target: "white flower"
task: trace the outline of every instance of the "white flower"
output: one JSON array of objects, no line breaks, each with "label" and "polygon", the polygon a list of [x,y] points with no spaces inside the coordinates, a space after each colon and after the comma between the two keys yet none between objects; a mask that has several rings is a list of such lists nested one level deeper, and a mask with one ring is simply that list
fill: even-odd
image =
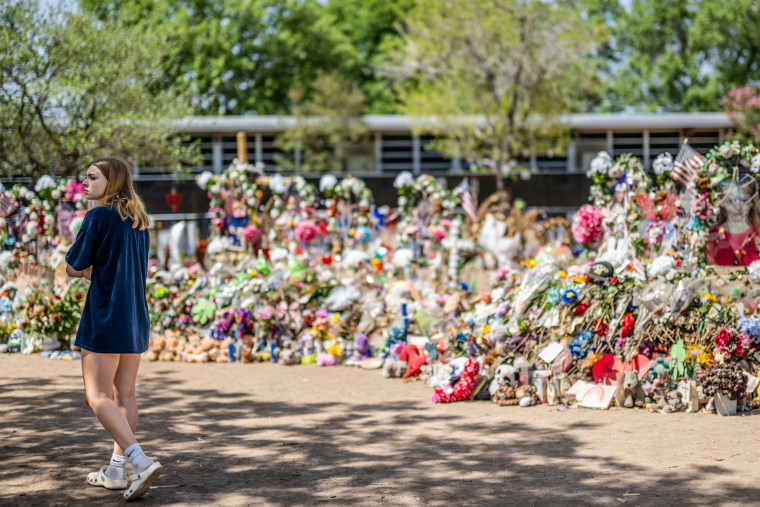
[{"label": "white flower", "polygon": [[653,164],[653,169],[655,174],[659,175],[671,172],[673,169],[673,159],[671,154],[667,152],[660,154],[655,160]]},{"label": "white flower", "polygon": [[325,174],[320,178],[319,187],[321,192],[325,192],[325,190],[330,190],[334,188],[338,181],[335,175],[331,174]]},{"label": "white flower", "polygon": [[61,192],[57,188],[51,192],[51,197],[56,200],[60,198],[61,196]]},{"label": "white flower", "polygon": [[410,249],[406,248],[400,248],[395,251],[392,262],[395,267],[400,268],[404,268],[408,266],[413,258],[414,254]]},{"label": "white flower", "polygon": [[269,180],[269,186],[272,191],[277,194],[284,194],[287,189],[284,179],[281,174],[276,174],[271,176]]},{"label": "white flower", "polygon": [[42,175],[37,181],[35,187],[35,191],[39,192],[44,189],[49,188],[54,188],[57,186],[55,182],[51,176],[47,175]]},{"label": "white flower", "polygon": [[196,181],[200,188],[206,190],[208,183],[213,176],[213,173],[209,171],[205,171],[196,177]]},{"label": "white flower", "polygon": [[401,208],[402,207],[406,206],[407,202],[407,198],[404,196],[400,196],[398,199],[398,204]]},{"label": "white flower", "polygon": [[751,263],[748,267],[748,272],[749,276],[753,283],[760,283],[760,260],[756,260]]},{"label": "white flower", "polygon": [[654,259],[647,270],[650,277],[658,277],[664,275],[670,271],[674,267],[675,261],[671,256],[667,255],[663,255]]},{"label": "white flower", "polygon": [[725,158],[731,158],[734,154],[732,145],[727,144],[723,144],[719,149],[720,154]]},{"label": "white flower", "polygon": [[597,155],[591,162],[589,171],[587,171],[587,176],[591,177],[595,174],[606,174],[612,165],[612,159],[610,155],[605,151],[601,151]]},{"label": "white flower", "polygon": [[760,154],[758,154],[753,157],[751,161],[750,170],[752,173],[756,173],[760,172]]},{"label": "white flower", "polygon": [[611,178],[616,180],[622,176],[624,171],[623,170],[621,166],[617,164],[616,164],[611,167],[609,171],[609,175]]},{"label": "white flower", "polygon": [[411,173],[407,171],[404,171],[399,173],[396,177],[394,181],[394,188],[398,189],[408,187],[413,185],[414,179]]}]

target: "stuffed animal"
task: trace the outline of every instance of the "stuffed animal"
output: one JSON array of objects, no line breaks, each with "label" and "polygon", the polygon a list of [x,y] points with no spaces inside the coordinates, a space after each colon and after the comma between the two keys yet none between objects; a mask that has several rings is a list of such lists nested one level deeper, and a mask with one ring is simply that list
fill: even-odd
[{"label": "stuffed animal", "polygon": [[684,410],[686,408],[682,402],[682,394],[676,390],[672,390],[665,393],[665,394],[657,403],[650,406],[650,412],[670,413]]},{"label": "stuffed animal", "polygon": [[644,405],[645,394],[644,390],[640,384],[637,370],[630,370],[617,375],[617,389],[615,397],[616,402],[619,407],[632,408],[634,405],[640,407]]},{"label": "stuffed animal", "polygon": [[292,365],[300,363],[300,358],[292,342],[286,342],[283,346],[278,358],[278,363],[286,365]]},{"label": "stuffed animal", "polygon": [[407,361],[407,368],[403,376],[405,378],[420,375],[422,365],[426,364],[427,360],[426,356],[420,354],[416,346],[412,344],[408,344],[404,349],[399,356],[399,361]]},{"label": "stuffed animal", "polygon": [[394,343],[389,346],[389,354],[385,359],[383,365],[383,376],[388,378],[397,377],[401,377],[405,372],[408,365],[407,361],[401,361],[399,358],[404,349],[404,343]]},{"label": "stuffed animal", "polygon": [[496,393],[500,386],[507,384],[516,387],[519,385],[519,375],[512,365],[508,364],[502,364],[497,368],[489,387],[489,392],[492,396]]},{"label": "stuffed animal", "polygon": [[514,387],[508,383],[503,383],[498,389],[491,399],[500,406],[528,406],[538,404],[539,400],[534,387],[529,385]]},{"label": "stuffed animal", "polygon": [[457,401],[469,400],[476,386],[476,380],[479,370],[479,364],[475,358],[469,358],[465,364],[464,372],[450,394],[440,387],[434,391],[431,398],[434,403],[447,403]]},{"label": "stuffed animal", "polygon": [[370,349],[368,336],[362,333],[358,333],[354,340],[354,346],[353,359],[356,361],[361,361],[366,359],[370,357]]},{"label": "stuffed animal", "polygon": [[408,365],[406,361],[400,361],[392,358],[392,356],[388,356],[385,360],[383,364],[383,376],[388,377],[386,378],[402,377],[406,371]]}]

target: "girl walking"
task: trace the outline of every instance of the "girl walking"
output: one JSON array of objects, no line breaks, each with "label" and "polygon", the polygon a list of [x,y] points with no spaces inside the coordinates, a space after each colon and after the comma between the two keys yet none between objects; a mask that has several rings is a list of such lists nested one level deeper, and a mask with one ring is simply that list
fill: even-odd
[{"label": "girl walking", "polygon": [[[92,161],[87,169],[83,190],[87,199],[97,201],[97,206],[87,213],[74,243],[66,256],[67,274],[71,277],[84,277],[91,282],[77,334],[75,344],[82,349],[82,368],[86,402],[115,443],[110,464],[88,475],[87,482],[92,485],[115,489],[128,489],[123,495],[128,501],[143,496],[162,472],[161,463],[152,461],[143,451],[134,436],[138,417],[135,385],[141,354],[148,349],[149,317],[145,295],[149,241],[148,228],[149,220],[141,200],[134,191],[128,164],[117,158],[103,158]],[[126,463],[131,465],[133,473],[127,481]]]}]

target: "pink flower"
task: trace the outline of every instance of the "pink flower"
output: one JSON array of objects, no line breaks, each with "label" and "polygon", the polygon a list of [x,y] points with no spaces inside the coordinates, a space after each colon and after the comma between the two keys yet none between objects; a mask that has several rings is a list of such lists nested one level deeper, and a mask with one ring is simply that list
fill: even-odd
[{"label": "pink flower", "polygon": [[316,359],[317,365],[322,366],[331,366],[335,364],[335,358],[330,353],[324,352],[318,355]]},{"label": "pink flower", "polygon": [[443,227],[439,226],[434,226],[431,231],[431,235],[434,242],[438,243],[440,242],[446,237],[447,233],[445,229]]},{"label": "pink flower", "polygon": [[258,320],[268,320],[272,318],[274,314],[273,308],[269,305],[265,305],[256,309],[254,312],[254,317]]},{"label": "pink flower", "polygon": [[317,319],[318,318],[326,318],[328,313],[326,309],[321,309],[316,312]]},{"label": "pink flower", "polygon": [[589,204],[580,207],[580,208],[573,218],[572,229],[573,236],[576,241],[581,244],[587,244],[601,237],[603,233],[602,222],[602,211]]},{"label": "pink flower", "polygon": [[79,195],[83,193],[83,185],[77,181],[73,180],[64,185],[64,195],[65,199],[73,201]]},{"label": "pink flower", "polygon": [[736,337],[736,341],[735,346],[733,352],[735,356],[740,357],[745,355],[751,343],[751,340],[749,336],[745,331]]},{"label": "pink flower", "polygon": [[308,220],[304,220],[299,223],[296,227],[294,232],[296,240],[301,243],[308,243],[312,241],[316,238],[318,234],[318,230],[316,226],[312,221]]},{"label": "pink flower", "polygon": [[718,331],[714,337],[714,341],[716,348],[727,349],[731,339],[731,335],[727,329],[723,328]]},{"label": "pink flower", "polygon": [[499,268],[498,269],[495,275],[495,281],[499,281],[510,275],[512,271],[509,267],[503,266]]},{"label": "pink flower", "polygon": [[242,235],[246,242],[253,243],[257,240],[261,233],[261,229],[253,225],[247,225],[243,230]]}]

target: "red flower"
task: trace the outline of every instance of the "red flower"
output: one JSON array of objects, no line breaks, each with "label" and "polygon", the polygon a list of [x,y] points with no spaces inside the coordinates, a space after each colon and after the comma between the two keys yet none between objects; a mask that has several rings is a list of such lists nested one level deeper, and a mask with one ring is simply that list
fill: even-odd
[{"label": "red flower", "polygon": [[581,301],[573,310],[574,314],[577,315],[583,315],[586,311],[590,305],[587,301]]},{"label": "red flower", "polygon": [[621,320],[620,338],[630,336],[633,330],[634,326],[635,320],[631,313],[626,313]]},{"label": "red flower", "polygon": [[618,282],[618,278],[613,276],[608,279],[608,283],[611,285],[616,285]]},{"label": "red flower", "polygon": [[77,294],[74,296],[76,301],[78,301],[82,299],[82,294]]},{"label": "red flower", "polygon": [[329,255],[325,255],[321,257],[321,262],[326,265],[330,265],[331,264],[333,260],[331,256]]},{"label": "red flower", "polygon": [[603,322],[601,318],[598,318],[593,321],[592,325],[592,329],[594,333],[601,336],[606,337],[608,332],[608,325]]}]

